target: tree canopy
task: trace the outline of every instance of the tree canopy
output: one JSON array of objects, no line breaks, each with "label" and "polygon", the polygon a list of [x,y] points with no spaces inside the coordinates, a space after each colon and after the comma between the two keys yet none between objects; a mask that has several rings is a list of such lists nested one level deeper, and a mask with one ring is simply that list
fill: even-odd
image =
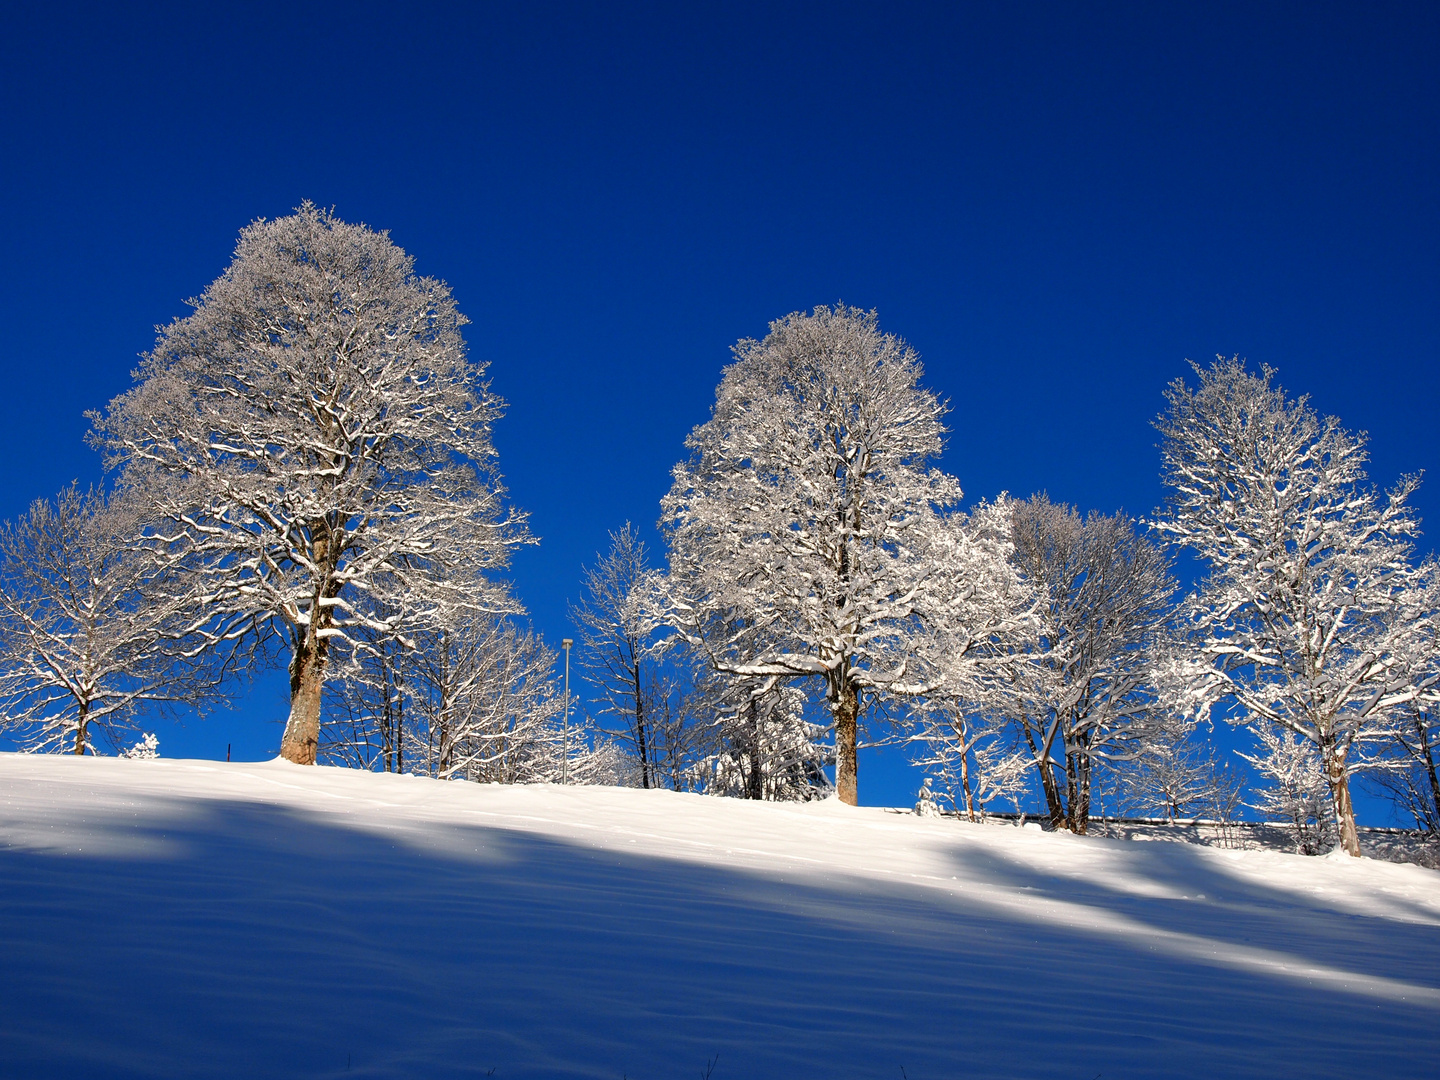
[{"label": "tree canopy", "polygon": [[206,602],[219,610],[250,613],[281,632],[290,649],[291,710],[281,749],[285,758],[308,763],[315,759],[321,698],[332,642],[349,643],[352,628],[401,635],[436,606],[438,593],[463,586],[464,605],[496,612],[516,607],[500,587],[476,588],[477,572],[505,566],[512,546],[525,540],[524,516],[506,509],[490,432],[503,407],[467,354],[461,331],[466,322],[444,282],[414,274],[413,260],[384,233],[347,223],[307,202],[292,216],[255,223],[243,230],[229,268],[192,304],[195,312],[166,326],[137,371],[137,385],[93,418],[95,440],[150,502],[157,527],[156,557],[183,560],[208,579]]}]

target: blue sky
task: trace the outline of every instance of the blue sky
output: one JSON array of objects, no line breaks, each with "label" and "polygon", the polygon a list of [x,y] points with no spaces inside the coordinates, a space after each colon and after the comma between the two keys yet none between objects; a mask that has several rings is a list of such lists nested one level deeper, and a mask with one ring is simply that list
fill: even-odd
[{"label": "blue sky", "polygon": [[[973,497],[1041,490],[1086,508],[1146,513],[1162,498],[1151,420],[1186,359],[1236,353],[1278,367],[1282,383],[1371,436],[1375,481],[1437,466],[1434,431],[1440,332],[1440,12],[1434,4],[516,5],[286,4],[220,11],[201,6],[33,6],[8,13],[0,53],[0,206],[0,359],[9,460],[0,475],[0,517],[101,470],[81,416],[126,388],[137,353],[225,267],[240,227],[309,199],[391,233],[425,272],[447,279],[472,322],[467,339],[510,409],[496,436],[503,472],[542,543],[516,559],[514,585],[548,639],[564,637],[581,567],[627,519],[651,530],[686,432],[705,418],[730,344],[785,313],[839,300],[873,309],[924,356],[929,384],[952,403],[946,466]],[[245,711],[162,735],[162,753],[259,757],[276,744],[284,690],[275,679],[258,688]],[[862,800],[894,803],[914,791],[893,756],[861,765]],[[1433,479],[1417,498],[1423,516],[1436,520],[1440,491]]]}]

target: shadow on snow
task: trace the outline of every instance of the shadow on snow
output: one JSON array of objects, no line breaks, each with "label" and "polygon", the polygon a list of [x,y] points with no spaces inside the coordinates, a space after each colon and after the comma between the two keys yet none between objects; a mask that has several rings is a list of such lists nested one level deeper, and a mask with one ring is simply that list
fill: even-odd
[{"label": "shadow on snow", "polygon": [[[1344,913],[1234,875],[1184,845],[1096,849],[1120,880],[1137,879],[1143,888],[1110,886],[966,845],[954,849],[954,882],[925,885],[809,874],[799,879],[579,845],[505,828],[435,825],[383,833],[348,826],[338,817],[243,801],[148,800],[132,820],[105,824],[123,855],[0,850],[0,1056],[17,1077],[367,1077],[548,1076],[657,1078],[697,1076],[718,1051],[714,1079],[777,1077],[1045,1077],[1433,1076],[1440,1072],[1435,989],[1440,927]],[[1390,981],[1377,992],[1305,975],[1311,966]],[[1403,1000],[1405,985],[1421,989],[1421,1001]]]}]

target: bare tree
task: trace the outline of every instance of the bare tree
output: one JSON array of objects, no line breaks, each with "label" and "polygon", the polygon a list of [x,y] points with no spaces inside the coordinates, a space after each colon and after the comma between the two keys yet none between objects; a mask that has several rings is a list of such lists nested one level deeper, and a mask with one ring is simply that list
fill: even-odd
[{"label": "bare tree", "polygon": [[362,626],[350,631],[351,649],[325,687],[317,759],[329,763],[393,773],[404,773],[408,751],[413,772],[417,750],[426,746],[422,730],[418,732],[408,681],[411,650],[396,635]]},{"label": "bare tree", "polygon": [[[257,222],[242,231],[232,264],[194,303],[194,313],[165,327],[137,373],[138,385],[93,418],[93,437],[168,526],[154,553],[203,573],[212,610],[252,615],[278,627],[290,644],[291,709],[280,753],[294,762],[313,763],[332,643],[362,628],[383,636],[423,624],[433,604],[431,584],[450,575],[452,551],[488,570],[506,565],[511,547],[525,540],[523,516],[505,512],[490,431],[503,406],[466,355],[462,317],[444,283],[415,275],[412,261],[385,233],[341,221],[307,203],[291,217]],[[514,608],[497,586],[479,602],[498,613]]]},{"label": "bare tree", "polygon": [[159,565],[144,552],[145,522],[133,500],[71,485],[51,501],[37,500],[25,516],[0,528],[0,702],[5,722],[29,749],[93,752],[97,733],[117,750],[139,706],[158,703],[201,703],[210,699],[236,659],[232,644],[247,628],[243,617],[211,618],[174,566]]},{"label": "bare tree", "polygon": [[1008,696],[1017,678],[1014,668],[1032,666],[1032,660],[1015,646],[1035,638],[1040,597],[1016,565],[1014,536],[1015,502],[1003,494],[994,501],[981,501],[967,513],[939,517],[920,554],[930,567],[923,623],[906,641],[910,664],[927,692],[909,700],[909,742],[923,747],[918,763],[941,783],[941,791],[972,820],[984,815],[986,804],[1000,797],[1016,801],[1027,788],[1025,776],[1031,757],[996,705]]},{"label": "bare tree", "polygon": [[583,756],[587,747],[564,744],[562,722],[563,699],[555,677],[556,652],[534,633],[509,621],[477,616],[430,636],[416,652],[416,703],[425,720],[432,775],[443,778],[460,775],[472,780],[508,783],[558,780],[562,775],[561,759],[564,754]]},{"label": "bare tree", "polygon": [[1440,762],[1440,711],[1430,704],[1411,706],[1395,724],[1390,738],[1379,745],[1366,777],[1377,791],[1391,801],[1397,812],[1412,817],[1417,828],[1440,836]]},{"label": "bare tree", "polygon": [[1172,491],[1156,528],[1202,557],[1210,572],[1184,607],[1191,628],[1200,640],[1201,664],[1194,687],[1201,712],[1220,702],[1234,704],[1233,722],[1250,724],[1261,737],[1275,724],[1314,746],[1344,850],[1360,855],[1348,778],[1361,762],[1351,751],[1391,739],[1409,704],[1434,692],[1430,663],[1435,621],[1434,567],[1412,560],[1417,521],[1407,502],[1419,479],[1406,477],[1384,500],[1367,484],[1365,438],[1346,432],[1335,418],[1320,419],[1304,397],[1292,401],[1273,383],[1273,369],[1251,373],[1239,359],[1219,359],[1207,369],[1196,366],[1197,388],[1178,378],[1167,390],[1168,411],[1155,422],[1162,436],[1163,474]]},{"label": "bare tree", "polygon": [[645,685],[647,730],[651,743],[651,778],[655,786],[667,786],[676,791],[688,791],[703,787],[697,768],[712,750],[717,733],[706,727],[706,703],[691,663],[692,658],[683,650],[664,653],[659,664],[652,669]]},{"label": "bare tree", "polygon": [[943,695],[929,695],[915,711],[915,741],[925,746],[917,761],[929,779],[939,780],[940,789],[934,793],[948,798],[955,810],[964,814],[971,822],[982,820],[990,803],[1007,798],[1016,804],[1029,791],[1034,762],[1027,747],[1017,744],[1010,726],[959,698]]}]

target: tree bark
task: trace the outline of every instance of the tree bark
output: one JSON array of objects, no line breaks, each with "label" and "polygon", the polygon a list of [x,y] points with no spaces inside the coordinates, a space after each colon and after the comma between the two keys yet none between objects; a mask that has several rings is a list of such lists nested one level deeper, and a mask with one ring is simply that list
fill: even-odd
[{"label": "tree bark", "polygon": [[859,690],[847,680],[841,684],[840,697],[834,709],[836,729],[836,782],[837,794],[841,802],[854,806],[858,804],[857,728],[859,705]]},{"label": "tree bark", "polygon": [[[1028,715],[1022,717],[1023,729],[1034,760],[1039,771],[1052,829],[1056,831],[1064,830],[1067,824],[1064,804],[1050,759],[1053,734],[1050,741],[1037,743]],[[1058,735],[1058,724],[1054,732]]]},{"label": "tree bark", "polygon": [[311,550],[316,565],[324,570],[318,581],[308,620],[296,642],[291,664],[291,709],[281,744],[281,757],[298,764],[314,765],[317,754],[321,700],[325,680],[329,640],[325,632],[332,623],[332,610],[324,601],[335,599],[330,580],[338,555],[331,526],[325,519],[311,522]]},{"label": "tree bark", "polygon": [[296,764],[313,765],[316,759],[321,701],[328,650],[328,639],[316,637],[313,620],[296,648],[291,667],[291,710],[282,740],[280,756]]},{"label": "tree bark", "polygon": [[652,787],[651,778],[651,767],[649,757],[647,735],[646,731],[640,666],[637,661],[631,669],[635,707],[637,744],[642,770],[642,787],[648,789]]},{"label": "tree bark", "polygon": [[746,788],[746,798],[753,800],[764,800],[764,774],[761,755],[763,743],[758,702],[752,697],[749,703],[751,724],[749,756],[749,771],[745,778]]},{"label": "tree bark", "polygon": [[1091,760],[1087,752],[1076,755],[1075,769],[1077,778],[1071,806],[1071,830],[1077,835],[1088,835],[1088,828],[1092,771]]},{"label": "tree bark", "polygon": [[1079,828],[1077,819],[1078,811],[1079,790],[1078,779],[1076,768],[1077,764],[1076,755],[1067,753],[1065,758],[1066,776],[1066,810],[1064,822],[1064,827],[1073,833],[1084,830]]},{"label": "tree bark", "polygon": [[73,753],[77,755],[83,755],[86,747],[86,734],[88,722],[88,701],[81,701],[79,708]]},{"label": "tree bark", "polygon": [[962,751],[960,758],[961,779],[965,808],[968,820],[972,822],[976,821],[975,810],[969,771],[969,756],[971,752],[968,737],[968,728],[963,713],[957,709],[956,714],[959,728],[960,744]]},{"label": "tree bark", "polygon": [[1361,857],[1353,806],[1343,759],[1332,738],[1321,741],[1322,760],[1327,781],[1331,789],[1337,823],[1339,828],[1341,844],[1346,853],[1354,857]]},{"label": "tree bark", "polygon": [[1440,780],[1424,723],[1417,716],[1415,723],[1420,748],[1424,755],[1424,762],[1428,775],[1431,797],[1431,813],[1427,815],[1431,832],[1440,830]]}]

